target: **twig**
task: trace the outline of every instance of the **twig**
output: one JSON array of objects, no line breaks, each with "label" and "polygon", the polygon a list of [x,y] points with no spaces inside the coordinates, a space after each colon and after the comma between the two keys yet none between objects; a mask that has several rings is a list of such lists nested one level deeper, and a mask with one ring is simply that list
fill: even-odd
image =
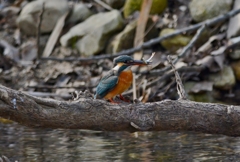
[{"label": "twig", "polygon": [[115,9],[112,8],[112,7],[100,0],[94,0],[94,1],[106,9],[110,11]]},{"label": "twig", "polygon": [[131,55],[136,52],[141,50],[142,49],[149,47],[158,43],[164,40],[186,32],[195,31],[204,25],[209,26],[213,25],[220,22],[224,21],[234,16],[239,13],[240,13],[240,9],[236,9],[238,10],[231,10],[231,11],[227,13],[208,20],[202,22],[185,28],[178,30],[170,34],[164,35],[165,36],[155,38],[148,41],[134,48],[131,48],[127,50],[124,50],[115,54],[104,54],[97,56],[93,56],[86,58],[77,58],[73,57],[69,58],[63,58],[49,57],[47,58],[43,57],[42,60],[64,61],[78,61],[78,62],[98,60],[100,59],[113,58],[122,55]]},{"label": "twig", "polygon": [[174,65],[170,55],[167,56],[169,57],[167,57],[170,64],[174,72],[177,85],[177,90],[179,97],[180,101],[182,98],[182,100],[186,100],[187,98],[186,91],[185,93],[184,87],[182,83],[182,81],[177,70],[176,69]]},{"label": "twig", "polygon": [[0,157],[0,161],[5,162],[10,162],[9,158],[7,158],[7,157],[3,155],[4,156]]},{"label": "twig", "polygon": [[[146,88],[152,87],[152,86],[156,85],[156,84],[167,80],[171,77],[174,76],[174,71],[169,71],[165,73],[164,72],[164,76],[163,74],[162,76],[155,79],[147,83]],[[189,72],[193,72],[198,73],[202,71],[204,67],[205,66],[193,66],[191,67],[182,67],[178,69],[179,74],[180,73]],[[127,95],[128,95],[132,94],[132,90],[130,90],[128,91],[122,94]],[[147,74],[150,74],[151,76],[152,72],[151,71]],[[156,74],[154,73],[153,73],[154,76]]]},{"label": "twig", "polygon": [[136,76],[137,75],[133,74],[132,86],[133,94],[133,100],[137,99],[137,91],[136,88],[137,90],[136,85]]},{"label": "twig", "polygon": [[206,27],[205,23],[204,25],[200,26],[202,27],[198,29],[197,32],[188,44],[188,45],[184,47],[182,51],[178,56],[173,62],[174,65],[178,60],[180,58],[184,57],[188,51],[189,50],[192,48],[199,38],[205,29]]},{"label": "twig", "polygon": [[58,40],[63,28],[64,27],[66,18],[71,14],[72,10],[72,8],[70,8],[66,13],[59,18],[49,38],[47,42],[44,50],[42,56],[45,57],[49,57],[51,54],[54,48],[56,43],[57,43],[57,39]]},{"label": "twig", "polygon": [[[193,46],[199,38],[204,30],[205,30],[206,26],[206,24],[205,24],[200,27],[202,28],[199,28],[194,36],[188,44],[188,45],[184,47],[182,51],[177,57],[177,58],[174,59],[173,63],[175,64],[178,60],[186,55],[186,54]],[[159,70],[152,71],[156,74],[162,74],[171,69],[171,66],[166,66],[166,67]]]},{"label": "twig", "polygon": [[42,8],[39,14],[37,28],[37,34],[36,32],[37,40],[37,51],[38,59],[42,58],[41,57],[40,48],[40,42],[41,28],[42,20],[45,7],[45,2],[42,3]]},{"label": "twig", "polygon": [[[150,11],[152,4],[152,0],[143,0],[141,7],[141,10],[137,21],[137,25],[135,34],[134,43],[134,47],[139,46],[141,44],[143,44],[144,40],[145,29],[147,25],[147,23],[149,16]],[[137,97],[136,86],[136,75],[134,75],[133,80],[133,85],[132,83],[133,91],[133,99],[134,101]],[[143,52],[141,51],[135,52],[133,58],[136,59],[141,59],[143,55]],[[135,67],[135,69],[138,69],[140,67]]]},{"label": "twig", "polygon": [[83,86],[85,85],[79,86],[57,86],[43,85],[37,85],[33,86],[27,86],[27,88],[31,88],[42,89],[62,89],[67,88],[82,89],[87,89],[90,88],[88,89],[96,87],[98,85],[90,86]]}]

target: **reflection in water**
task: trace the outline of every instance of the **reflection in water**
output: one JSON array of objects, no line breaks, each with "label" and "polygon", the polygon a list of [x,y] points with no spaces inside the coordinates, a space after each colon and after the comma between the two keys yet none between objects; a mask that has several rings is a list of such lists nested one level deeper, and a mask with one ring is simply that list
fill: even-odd
[{"label": "reflection in water", "polygon": [[12,161],[34,161],[38,162],[47,161],[60,161],[65,162],[88,161],[165,161],[220,161],[237,161],[240,157],[240,138],[229,137],[221,135],[212,135],[196,133],[183,132],[179,133],[157,132],[140,132],[136,133],[120,132],[105,132],[81,130],[67,130],[59,129],[55,130],[47,129],[34,129],[21,126],[17,124],[0,124],[0,156],[3,155],[7,156]]}]

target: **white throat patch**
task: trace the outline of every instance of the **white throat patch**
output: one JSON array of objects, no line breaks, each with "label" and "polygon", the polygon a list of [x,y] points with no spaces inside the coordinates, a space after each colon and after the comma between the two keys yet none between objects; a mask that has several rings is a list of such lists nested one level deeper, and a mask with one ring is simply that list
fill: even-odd
[{"label": "white throat patch", "polygon": [[113,69],[114,71],[118,71],[119,69],[123,64],[122,63],[118,63]]}]

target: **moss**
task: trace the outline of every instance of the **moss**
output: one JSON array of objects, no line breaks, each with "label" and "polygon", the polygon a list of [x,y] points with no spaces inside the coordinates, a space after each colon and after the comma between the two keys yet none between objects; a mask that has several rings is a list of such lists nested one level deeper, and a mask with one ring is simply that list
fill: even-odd
[{"label": "moss", "polygon": [[[124,7],[124,16],[125,18],[132,14],[133,12],[138,11],[141,9],[141,5],[143,1],[144,0],[126,0]],[[160,14],[164,11],[167,6],[167,0],[153,0],[152,5],[150,12],[150,14]]]},{"label": "moss", "polygon": [[[189,43],[192,38],[191,36],[177,35],[177,36],[167,39],[161,42],[161,44],[163,47],[171,52],[175,52],[180,48],[185,46]],[[161,31],[160,36],[162,36],[173,33],[174,31],[175,33],[175,29],[166,28]]]},{"label": "moss", "polygon": [[80,38],[79,36],[75,36],[71,38],[68,43],[71,48],[75,48],[76,44]]}]

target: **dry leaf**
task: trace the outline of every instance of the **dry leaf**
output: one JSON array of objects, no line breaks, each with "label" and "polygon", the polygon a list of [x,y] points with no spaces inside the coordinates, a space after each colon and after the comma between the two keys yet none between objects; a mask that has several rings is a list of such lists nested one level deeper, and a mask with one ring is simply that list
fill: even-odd
[{"label": "dry leaf", "polygon": [[19,61],[19,51],[18,49],[14,47],[6,41],[2,39],[0,41],[0,45],[4,50],[3,54],[8,58],[17,62]]},{"label": "dry leaf", "polygon": [[208,51],[208,50],[212,48],[212,43],[217,40],[217,41],[221,40],[225,37],[225,33],[216,35],[210,37],[208,41],[197,50],[197,53],[202,53],[200,52],[204,53]]}]

